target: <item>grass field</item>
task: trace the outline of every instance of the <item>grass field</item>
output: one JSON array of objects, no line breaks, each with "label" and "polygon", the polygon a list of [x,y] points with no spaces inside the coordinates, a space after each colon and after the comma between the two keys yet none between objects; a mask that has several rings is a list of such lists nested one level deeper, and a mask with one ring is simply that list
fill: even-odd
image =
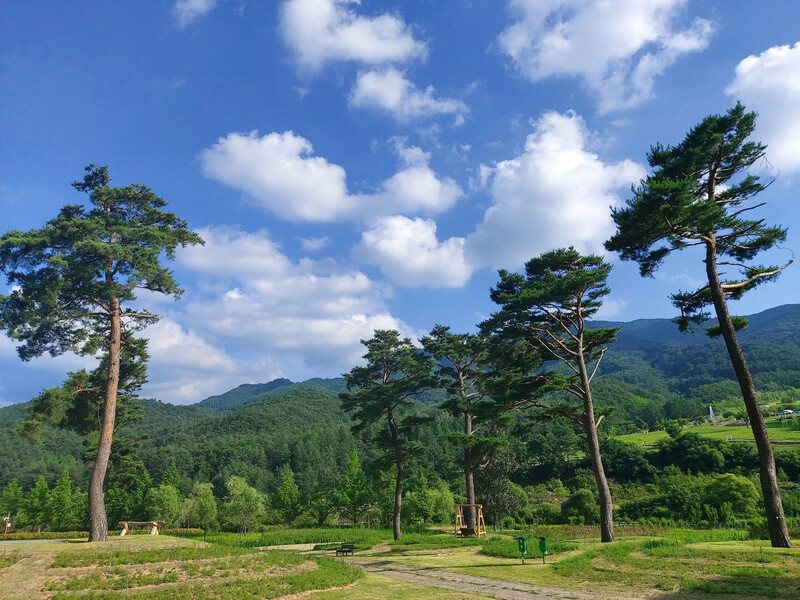
[{"label": "grass field", "polygon": [[[689,426],[686,430],[694,432],[702,436],[723,441],[730,438],[752,440],[753,435],[749,425],[718,425],[705,424]],[[766,424],[770,438],[774,441],[786,441],[797,442],[800,446],[800,431],[790,429],[787,425],[788,421],[773,417],[767,417]],[[653,444],[660,440],[668,437],[667,432],[662,431],[653,431],[646,434],[638,433],[619,436],[616,438],[622,441],[639,445],[643,443]]]},{"label": "grass field", "polygon": [[[599,544],[596,528],[557,526],[527,532],[533,539],[544,534],[555,551],[543,565],[534,543],[525,565],[513,553],[512,531],[495,536],[487,545],[456,540],[451,534],[434,532],[409,535],[405,543],[390,543],[384,539],[346,559],[334,559],[332,550],[315,550],[301,553],[260,549],[254,545],[259,534],[245,536],[237,546],[164,536],[138,536],[97,543],[77,541],[0,543],[0,598],[113,599],[245,599],[292,598],[374,600],[408,599],[477,600],[488,597],[469,588],[469,578],[493,582],[498,590],[521,584],[552,598],[590,600],[618,598],[731,599],[800,598],[800,549],[775,550],[762,541],[752,541],[740,530],[657,529],[641,527],[619,528],[617,543]],[[299,530],[283,532],[293,540],[322,535]],[[381,570],[363,574],[357,565],[369,569],[379,563]],[[350,532],[348,539],[359,539],[358,530]],[[444,579],[457,589],[443,589]],[[500,550],[486,553],[494,545]]]},{"label": "grass field", "polygon": [[304,556],[293,553],[210,544],[166,536],[134,536],[98,543],[70,541],[21,543],[0,543],[0,556],[11,556],[16,560],[0,562],[0,589],[0,598],[51,598],[62,600],[77,598],[107,599],[134,598],[153,600],[179,600],[198,599],[231,600],[281,597],[315,590],[346,587],[361,577],[363,572],[347,563],[322,556]]}]

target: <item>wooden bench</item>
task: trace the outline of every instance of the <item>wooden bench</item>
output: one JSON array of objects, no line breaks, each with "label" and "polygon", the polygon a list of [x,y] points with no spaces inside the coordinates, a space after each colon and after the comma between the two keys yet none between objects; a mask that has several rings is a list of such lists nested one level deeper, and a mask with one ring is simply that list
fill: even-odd
[{"label": "wooden bench", "polygon": [[342,543],[340,547],[335,552],[337,556],[346,556],[347,554],[354,555],[354,543]]},{"label": "wooden bench", "polygon": [[467,527],[464,527],[460,528],[460,537],[476,537],[477,533],[475,529],[473,528]]},{"label": "wooden bench", "polygon": [[164,521],[122,521],[118,523],[122,528],[120,536],[130,535],[130,527],[141,526],[145,526],[149,527],[149,535],[159,535],[159,528],[164,525]]}]

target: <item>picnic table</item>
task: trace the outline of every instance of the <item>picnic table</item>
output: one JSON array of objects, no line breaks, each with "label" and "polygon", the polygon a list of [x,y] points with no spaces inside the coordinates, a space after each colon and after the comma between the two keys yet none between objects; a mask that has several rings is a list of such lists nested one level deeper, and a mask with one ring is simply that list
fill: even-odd
[{"label": "picnic table", "polygon": [[164,521],[120,521],[119,524],[122,528],[120,536],[130,535],[130,527],[141,526],[146,526],[150,528],[149,533],[151,535],[159,535],[159,528],[164,525]]}]

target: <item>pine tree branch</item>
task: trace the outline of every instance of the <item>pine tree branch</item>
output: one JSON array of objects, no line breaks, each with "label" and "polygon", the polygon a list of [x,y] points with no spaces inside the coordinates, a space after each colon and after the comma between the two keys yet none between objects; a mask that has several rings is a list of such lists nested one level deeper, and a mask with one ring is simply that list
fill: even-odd
[{"label": "pine tree branch", "polygon": [[588,379],[590,384],[591,383],[599,367],[599,365],[607,349],[605,347],[601,349],[601,352],[593,369],[591,374]]},{"label": "pine tree branch", "polygon": [[779,273],[794,262],[791,260],[782,266],[773,270],[756,274],[744,281],[735,283],[721,284],[722,289],[726,293],[746,287],[756,281],[763,278],[773,276]]}]

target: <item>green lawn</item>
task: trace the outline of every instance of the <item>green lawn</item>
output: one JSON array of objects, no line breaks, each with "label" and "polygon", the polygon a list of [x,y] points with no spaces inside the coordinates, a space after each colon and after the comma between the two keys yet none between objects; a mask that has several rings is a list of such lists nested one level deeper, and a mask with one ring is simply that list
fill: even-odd
[{"label": "green lawn", "polygon": [[[398,544],[379,543],[343,560],[333,559],[331,551],[314,551],[303,554],[199,542],[165,536],[115,539],[106,543],[68,542],[47,542],[0,547],[0,554],[6,558],[0,565],[0,598],[115,599],[166,600],[257,600],[288,596],[293,598],[374,600],[461,599],[478,600],[484,596],[438,588],[439,571],[496,579],[500,589],[509,582],[528,583],[547,597],[568,598],[687,598],[753,600],[800,597],[800,549],[771,549],[767,542],[748,540],[741,530],[715,530],[618,528],[618,542],[600,544],[595,527],[561,526],[531,532],[565,544],[562,551],[548,557],[545,565],[534,555],[523,564],[516,558],[485,554],[481,546],[467,546],[449,535],[418,535],[418,543]],[[351,561],[378,562],[385,566],[382,572],[364,575]],[[409,566],[417,573],[430,573],[424,583],[397,579],[394,575],[408,571]],[[304,538],[306,534],[299,530],[292,537]]]},{"label": "green lawn", "polygon": [[[753,435],[749,425],[718,425],[705,424],[701,425],[691,425],[685,429],[706,437],[719,440],[736,439],[742,439],[753,440]],[[792,441],[800,444],[800,431],[790,429],[786,420],[781,420],[776,417],[766,417],[766,423],[770,439],[776,441]],[[643,443],[654,444],[659,440],[669,437],[665,431],[653,431],[646,434],[638,433],[619,436],[616,438],[622,441],[639,445]]]}]

